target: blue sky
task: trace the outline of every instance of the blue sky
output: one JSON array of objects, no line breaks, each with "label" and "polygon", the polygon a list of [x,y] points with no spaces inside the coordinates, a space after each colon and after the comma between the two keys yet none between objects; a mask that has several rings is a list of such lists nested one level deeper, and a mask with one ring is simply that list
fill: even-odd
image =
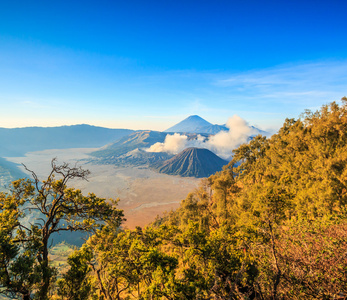
[{"label": "blue sky", "polygon": [[279,128],[287,116],[296,118],[306,109],[316,110],[323,104],[339,99],[347,94],[347,58],[346,1],[249,1],[245,0],[233,1],[174,1],[164,0],[150,1],[0,1],[0,127],[53,126],[85,123],[104,127],[164,130],[192,114],[197,114],[213,123],[224,124],[231,115],[236,114],[262,129]]}]

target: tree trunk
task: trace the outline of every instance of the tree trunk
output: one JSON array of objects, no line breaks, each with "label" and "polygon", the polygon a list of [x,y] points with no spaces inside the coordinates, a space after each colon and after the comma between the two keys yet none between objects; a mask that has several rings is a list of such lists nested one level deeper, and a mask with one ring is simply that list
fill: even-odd
[{"label": "tree trunk", "polygon": [[280,281],[282,275],[279,266],[277,258],[276,246],[275,245],[275,239],[272,225],[269,221],[270,234],[271,240],[271,248],[276,272],[273,285],[273,297],[271,297],[275,300],[278,299],[277,292],[277,291]]},{"label": "tree trunk", "polygon": [[30,299],[30,294],[23,294],[22,296],[22,300],[30,300],[31,298]]},{"label": "tree trunk", "polygon": [[51,274],[48,263],[48,236],[44,236],[43,239],[42,261],[41,265],[42,269],[42,285],[38,293],[38,299],[41,300],[47,300],[48,298],[48,294],[50,283]]}]

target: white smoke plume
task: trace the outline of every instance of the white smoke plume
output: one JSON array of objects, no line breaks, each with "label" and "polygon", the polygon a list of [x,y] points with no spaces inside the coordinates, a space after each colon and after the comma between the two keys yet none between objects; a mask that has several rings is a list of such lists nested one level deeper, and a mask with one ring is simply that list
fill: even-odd
[{"label": "white smoke plume", "polygon": [[200,135],[195,139],[188,140],[188,136],[176,133],[172,135],[167,135],[163,143],[156,143],[146,150],[149,152],[166,152],[176,154],[190,147],[196,147],[209,149],[217,155],[225,159],[231,159],[232,154],[232,150],[236,148],[243,143],[247,142],[251,135],[257,134],[257,130],[249,126],[245,120],[238,116],[235,115],[227,120],[226,127],[230,130],[226,131],[222,131],[207,139]]},{"label": "white smoke plume", "polygon": [[200,135],[197,136],[197,139],[192,140],[188,140],[188,136],[179,134],[177,133],[172,134],[174,135],[167,135],[164,142],[162,143],[159,142],[153,145],[148,149],[145,151],[152,152],[167,152],[172,154],[176,154],[182,151],[187,148],[192,147],[204,147],[204,139],[205,138]]},{"label": "white smoke plume", "polygon": [[211,137],[207,142],[208,146],[206,148],[212,151],[219,156],[226,159],[230,158],[232,154],[232,150],[244,143],[246,143],[251,135],[257,134],[257,130],[249,126],[245,120],[235,114],[234,116],[228,119],[226,125],[229,129],[229,131],[222,131]]}]

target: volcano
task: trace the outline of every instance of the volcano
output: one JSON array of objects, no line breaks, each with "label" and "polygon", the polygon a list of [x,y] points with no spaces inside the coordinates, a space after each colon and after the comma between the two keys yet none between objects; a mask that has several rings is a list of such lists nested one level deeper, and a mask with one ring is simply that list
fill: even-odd
[{"label": "volcano", "polygon": [[192,115],[180,122],[164,131],[165,132],[189,133],[196,133],[215,134],[223,130],[228,132],[228,128],[222,125],[214,125],[197,115]]},{"label": "volcano", "polygon": [[193,177],[200,178],[207,177],[217,172],[222,170],[223,166],[227,164],[228,162],[219,157],[212,152],[207,149],[201,148],[196,148],[192,147],[184,150],[172,158],[163,162],[152,165],[152,167],[158,171],[158,172],[163,173],[170,175],[178,175],[184,177]]}]

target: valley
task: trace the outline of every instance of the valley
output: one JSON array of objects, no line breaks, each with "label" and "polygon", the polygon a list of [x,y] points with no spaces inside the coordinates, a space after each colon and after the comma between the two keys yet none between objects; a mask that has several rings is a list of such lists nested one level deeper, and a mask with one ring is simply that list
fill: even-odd
[{"label": "valley", "polygon": [[0,147],[0,168],[1,190],[5,189],[12,180],[32,176],[21,164],[25,165],[28,169],[34,171],[40,180],[44,180],[50,172],[52,159],[56,157],[58,165],[67,162],[72,166],[76,165],[91,172],[87,181],[76,180],[70,181],[71,187],[81,190],[84,194],[93,193],[100,197],[106,198],[119,199],[118,207],[124,210],[126,221],[122,224],[126,228],[132,229],[138,226],[145,226],[167,211],[175,210],[186,196],[197,188],[200,182],[200,178],[207,177],[221,170],[228,162],[232,155],[232,149],[239,144],[246,142],[261,131],[250,126],[243,120],[230,118],[226,125],[220,125],[212,124],[198,116],[191,116],[164,131],[116,129],[103,128],[87,125],[77,125],[46,128],[35,127],[31,128],[0,129],[0,135],[4,142]]},{"label": "valley", "polygon": [[[92,192],[101,197],[117,199],[116,198],[120,199],[118,207],[124,210],[125,216],[127,220],[124,224],[124,227],[132,229],[136,226],[144,226],[153,221],[155,217],[178,207],[181,200],[185,198],[187,194],[195,189],[201,180],[193,177],[186,177],[172,176],[155,172],[146,166],[117,166],[109,164],[96,164],[89,161],[90,158],[89,153],[96,150],[93,148],[73,148],[71,149],[60,149],[29,152],[25,156],[15,157],[7,157],[7,160],[17,164],[25,164],[27,168],[34,171],[40,179],[44,179],[50,170],[50,163],[52,158],[56,157],[59,163],[67,162],[68,164],[80,166],[91,171],[87,181],[77,180],[72,181],[72,187],[81,189],[84,194]],[[23,166],[19,166],[20,170],[30,176]]]},{"label": "valley", "polygon": [[346,1],[61,1],[0,1],[0,300],[347,300],[347,76]]}]

